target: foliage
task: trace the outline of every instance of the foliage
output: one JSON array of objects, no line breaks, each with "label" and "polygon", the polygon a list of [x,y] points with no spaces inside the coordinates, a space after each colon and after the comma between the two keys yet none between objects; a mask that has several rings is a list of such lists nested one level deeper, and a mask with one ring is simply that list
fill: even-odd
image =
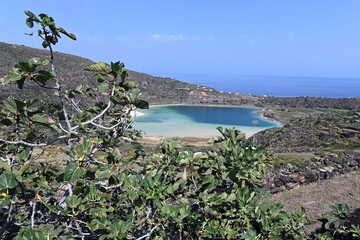
[{"label": "foliage", "polygon": [[333,239],[360,239],[360,225],[349,224],[350,212],[349,206],[346,204],[340,203],[332,206],[331,212],[326,214],[322,220],[324,224],[322,232],[315,235],[316,239],[322,240]]},{"label": "foliage", "polygon": [[[52,49],[62,35],[75,39],[74,35],[56,26],[52,18],[44,14],[37,16],[26,10],[28,27],[39,26],[38,35],[43,41],[42,46],[50,51],[50,60],[33,59],[15,65],[8,75],[1,80],[3,84],[16,83],[20,89],[26,89],[26,81],[34,81],[46,90],[52,91],[59,100],[53,104],[38,100],[24,100],[11,97],[4,99],[0,115],[2,137],[0,141],[1,154],[0,158],[0,205],[1,237],[5,239],[156,239],[225,239],[304,239],[303,227],[307,221],[302,207],[296,214],[287,215],[280,204],[268,204],[259,188],[263,183],[265,172],[271,162],[271,158],[263,149],[246,140],[239,130],[218,128],[221,136],[213,140],[216,146],[207,151],[195,153],[191,150],[183,150],[179,142],[163,140],[160,146],[160,152],[145,153],[138,144],[127,159],[123,158],[118,146],[125,137],[136,137],[140,134],[131,128],[132,118],[129,113],[136,108],[147,108],[148,104],[140,98],[140,93],[135,84],[126,80],[127,72],[123,64],[119,62],[108,64],[102,62],[91,65],[84,70],[92,72],[99,83],[97,87],[82,85],[73,89],[64,90],[53,63],[54,56]],[[39,156],[35,151],[56,142],[65,143],[67,147],[67,159],[57,166],[35,161]]]}]

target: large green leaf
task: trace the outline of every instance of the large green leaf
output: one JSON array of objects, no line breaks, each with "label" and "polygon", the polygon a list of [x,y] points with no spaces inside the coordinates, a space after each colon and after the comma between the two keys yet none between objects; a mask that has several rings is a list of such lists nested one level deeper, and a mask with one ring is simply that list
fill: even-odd
[{"label": "large green leaf", "polygon": [[34,22],[31,18],[27,18],[26,20],[26,24],[29,28],[33,28],[34,24],[32,23]]},{"label": "large green leaf", "polygon": [[6,126],[10,126],[15,122],[11,121],[13,120],[9,118],[5,118],[3,119],[2,120],[1,118],[0,123]]},{"label": "large green leaf", "polygon": [[68,37],[73,40],[77,40],[76,36],[74,34],[70,33],[69,33],[64,29],[60,27],[56,29],[58,30],[57,31],[67,36]]},{"label": "large green leaf", "polygon": [[31,119],[32,121],[40,124],[49,125],[48,117],[44,114],[36,114],[32,116]]},{"label": "large green leaf", "polygon": [[30,147],[26,147],[20,151],[21,152],[17,154],[16,159],[19,161],[23,162],[27,160],[28,160],[29,156],[31,153],[32,152]]},{"label": "large green leaf", "polygon": [[31,12],[32,11],[26,10],[25,9],[25,14],[32,20],[36,22],[40,22],[40,21],[36,16],[36,15]]},{"label": "large green leaf", "polygon": [[10,82],[15,82],[21,80],[24,76],[24,74],[19,68],[15,67],[16,68],[12,68],[7,75],[3,78],[2,79],[2,84],[8,84]]},{"label": "large green leaf", "polygon": [[9,164],[8,163],[4,161],[0,161],[0,169],[3,169],[8,172],[11,172],[11,168]]},{"label": "large green leaf", "polygon": [[6,172],[0,175],[0,189],[11,189],[17,186],[16,176],[11,172]]},{"label": "large green leaf", "polygon": [[140,99],[140,90],[138,89],[133,89],[129,94],[129,98],[131,102],[132,103],[136,106],[135,107],[142,109],[148,109],[149,107],[149,106],[148,102],[145,101]]},{"label": "large green leaf", "polygon": [[100,85],[99,84],[98,89],[99,93],[103,94],[106,93],[109,87],[109,84],[105,83]]},{"label": "large green leaf", "polygon": [[6,109],[12,113],[17,114],[18,112],[18,110],[16,102],[14,98],[13,97],[9,97],[3,101],[3,103]]},{"label": "large green leaf", "polygon": [[101,72],[109,74],[113,71],[112,70],[110,66],[111,65],[109,65],[104,62],[100,62],[93,64],[83,69],[87,71]]},{"label": "large green leaf", "polygon": [[74,163],[72,162],[67,165],[65,169],[64,178],[65,181],[74,182],[78,179],[84,174],[84,170],[80,167],[78,163]]},{"label": "large green leaf", "polygon": [[26,77],[25,76],[21,78],[21,79],[16,82],[19,89],[23,89],[23,88],[25,81]]},{"label": "large green leaf", "polygon": [[146,101],[139,99],[135,102],[134,103],[134,104],[137,108],[142,109],[148,109],[149,107],[149,103]]}]

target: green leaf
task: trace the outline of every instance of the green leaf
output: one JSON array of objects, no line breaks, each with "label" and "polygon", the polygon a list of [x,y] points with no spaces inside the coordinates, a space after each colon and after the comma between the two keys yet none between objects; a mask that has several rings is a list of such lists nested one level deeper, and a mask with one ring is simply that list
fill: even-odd
[{"label": "green leaf", "polygon": [[140,99],[135,102],[134,103],[135,107],[139,108],[140,109],[148,109],[149,107],[149,103],[146,101]]},{"label": "green leaf", "polygon": [[47,48],[49,46],[49,42],[45,40],[42,42],[42,44],[43,48]]},{"label": "green leaf", "polygon": [[87,71],[99,72],[103,73],[110,74],[112,71],[111,67],[107,64],[103,62],[100,62],[93,64],[83,69]]},{"label": "green leaf", "polygon": [[12,120],[8,118],[5,118],[1,120],[0,123],[6,126],[11,126],[13,124]]},{"label": "green leaf", "polygon": [[55,76],[51,71],[45,70],[41,70],[39,71],[33,75],[33,78],[37,81],[43,85],[45,85],[46,81],[48,81],[50,79],[54,79],[55,77]]},{"label": "green leaf", "polygon": [[23,72],[32,72],[36,69],[36,65],[34,65],[28,62],[20,62],[16,64],[15,67],[19,69]]},{"label": "green leaf", "polygon": [[25,10],[25,14],[31,19],[36,22],[40,22],[40,20],[34,15],[36,14],[34,14],[30,11],[29,10]]},{"label": "green leaf", "polygon": [[34,22],[31,18],[27,18],[26,20],[26,24],[29,28],[33,28],[34,24],[32,23]]},{"label": "green leaf", "polygon": [[17,81],[17,85],[19,89],[23,89],[23,87],[26,77],[22,77],[21,79]]},{"label": "green leaf", "polygon": [[121,72],[125,66],[124,63],[122,63],[118,61],[118,62],[113,63],[112,61],[111,64],[111,68],[113,72]]},{"label": "green leaf", "polygon": [[13,68],[9,71],[8,75],[7,75],[3,78],[2,79],[2,84],[4,84],[4,85],[9,83],[10,82],[15,82],[21,80],[24,76],[23,72],[18,68],[16,67],[14,68]]},{"label": "green leaf", "polygon": [[36,114],[32,116],[31,119],[34,122],[46,125],[49,125],[49,123],[47,115],[43,114]]},{"label": "green leaf", "polygon": [[185,167],[182,175],[182,179],[183,181],[187,181],[187,168]]},{"label": "green leaf", "polygon": [[48,60],[42,61],[41,62],[40,58],[32,58],[28,60],[28,64],[32,66],[35,66],[46,65],[50,62]]},{"label": "green leaf", "polygon": [[20,175],[21,176],[25,171],[28,167],[30,163],[30,161],[29,161],[25,162],[25,163],[18,171],[18,172]]},{"label": "green leaf", "polygon": [[9,97],[3,101],[3,103],[6,109],[12,113],[15,114],[19,113],[18,112],[17,105],[15,99],[13,97]]},{"label": "green leaf", "polygon": [[11,172],[11,168],[9,164],[8,163],[4,161],[0,161],[0,169],[3,169],[8,172]]},{"label": "green leaf", "polygon": [[106,93],[109,87],[109,84],[105,83],[100,85],[99,84],[98,89],[99,93],[104,94],[102,93]]},{"label": "green leaf", "polygon": [[0,175],[0,189],[10,189],[15,188],[18,184],[18,182],[16,180],[16,176],[11,172],[6,172]]},{"label": "green leaf", "polygon": [[235,200],[236,198],[236,194],[235,193],[231,193],[230,196],[229,194],[225,201],[226,202],[230,202]]},{"label": "green leaf", "polygon": [[129,94],[129,98],[131,102],[132,103],[136,106],[135,107],[142,109],[148,109],[149,107],[149,106],[148,102],[145,101],[140,99],[140,90],[138,89],[133,89]]},{"label": "green leaf", "polygon": [[95,231],[99,229],[106,229],[106,228],[109,223],[105,218],[96,218],[92,220],[90,224],[88,224],[89,228],[93,231]]},{"label": "green leaf", "polygon": [[45,232],[44,234],[41,230],[35,229],[29,227],[23,230],[23,236],[22,234],[21,239],[28,240],[42,239],[46,239]]},{"label": "green leaf", "polygon": [[30,147],[26,147],[26,148],[22,150],[18,155],[17,153],[16,159],[21,162],[23,162],[27,160],[28,159],[31,152],[31,148]]},{"label": "green leaf", "polygon": [[77,196],[76,195],[72,195],[71,197],[66,200],[66,206],[69,208],[75,208],[81,203],[81,199]]},{"label": "green leaf", "polygon": [[75,163],[71,162],[73,163],[70,163],[66,166],[64,176],[64,180],[67,181],[74,183],[77,180],[84,174],[84,170],[78,165],[80,164]]},{"label": "green leaf", "polygon": [[69,33],[64,29],[60,27],[56,29],[58,30],[57,31],[67,36],[68,37],[73,40],[77,40],[76,36],[74,34],[70,33]]}]

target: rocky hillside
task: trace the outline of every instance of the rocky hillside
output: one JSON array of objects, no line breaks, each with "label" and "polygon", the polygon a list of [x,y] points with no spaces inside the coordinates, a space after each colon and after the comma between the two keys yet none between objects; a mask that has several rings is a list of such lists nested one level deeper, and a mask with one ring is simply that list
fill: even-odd
[{"label": "rocky hillside", "polygon": [[[200,104],[239,105],[255,105],[261,107],[269,107],[286,108],[290,107],[297,108],[331,108],[360,110],[360,98],[338,99],[304,97],[294,98],[260,97],[252,95],[246,95],[223,92],[204,86],[190,84],[169,78],[160,77],[156,77],[146,74],[133,71],[129,71],[129,78],[137,82],[143,94],[143,98],[153,104],[179,103]],[[65,83],[66,87],[72,87],[85,82],[89,84],[93,84],[93,79],[88,72],[83,71],[83,68],[93,63],[91,60],[73,55],[55,52],[55,61],[58,76],[62,78]],[[0,77],[4,76],[15,63],[26,60],[33,57],[38,57],[43,59],[48,58],[49,53],[45,50],[10,44],[0,42]],[[36,85],[30,85],[26,93],[26,97],[35,97],[49,98],[43,90]],[[0,89],[0,98],[13,94],[22,94],[13,86],[2,86]]]},{"label": "rocky hillside", "polygon": [[[185,103],[226,104],[237,105],[244,104],[255,104],[259,98],[249,95],[240,95],[220,92],[208,87],[190,84],[168,78],[156,77],[146,74],[133,71],[129,71],[129,79],[134,80],[139,86],[143,94],[143,98],[153,104],[172,103]],[[91,60],[73,55],[55,52],[55,63],[58,76],[61,77],[66,86],[64,87],[73,87],[85,82],[89,84],[94,84],[91,74],[82,70],[87,66],[93,63]],[[0,77],[4,77],[12,66],[19,61],[25,61],[30,58],[37,57],[44,59],[49,58],[49,53],[45,50],[10,44],[0,42]],[[34,84],[27,87],[26,97],[38,97],[49,98],[43,90]],[[17,90],[15,86],[2,86],[0,89],[0,98],[12,94],[23,94]]]},{"label": "rocky hillside", "polygon": [[258,106],[276,106],[284,108],[305,108],[310,109],[319,108],[342,109],[355,110],[360,111],[360,98],[335,98],[313,97],[296,97],[292,98],[274,97],[264,97],[259,99]]},{"label": "rocky hillside", "polygon": [[266,130],[256,134],[257,141],[271,150],[275,152],[316,152],[320,151],[354,150],[360,150],[360,112],[343,110],[341,111],[330,111],[330,110],[324,113],[293,118],[281,128],[275,128]]}]

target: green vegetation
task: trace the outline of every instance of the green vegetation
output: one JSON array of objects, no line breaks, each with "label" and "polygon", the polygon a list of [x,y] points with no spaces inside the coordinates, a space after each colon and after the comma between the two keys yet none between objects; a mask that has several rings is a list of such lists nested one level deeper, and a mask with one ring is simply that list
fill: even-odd
[{"label": "green vegetation", "polygon": [[[107,64],[102,62],[90,65],[84,69],[93,73],[99,85],[92,87],[84,84],[73,88],[64,88],[54,63],[53,47],[63,35],[75,40],[76,36],[57,26],[54,19],[44,14],[36,15],[26,10],[28,27],[40,26],[37,34],[42,40],[42,47],[49,49],[50,59],[46,60],[34,58],[19,63],[1,80],[3,84],[14,84],[24,92],[29,81],[52,93],[56,99],[50,102],[39,99],[21,99],[11,96],[3,100],[0,112],[1,131],[0,152],[0,235],[2,239],[197,239],[305,239],[304,225],[308,222],[303,208],[289,216],[280,205],[267,202],[261,189],[266,171],[271,167],[272,159],[263,148],[246,139],[238,130],[218,128],[221,136],[213,140],[215,146],[203,152],[194,153],[191,149],[183,149],[177,140],[161,142],[159,152],[149,152],[135,142],[122,151],[123,142],[141,136],[131,126],[133,119],[129,113],[137,108],[148,108],[148,103],[140,99],[140,92],[135,83],[127,80],[127,71],[121,62]],[[61,163],[43,159],[43,148],[55,150],[60,146],[52,147],[56,143],[62,143],[67,147]],[[351,234],[359,233],[352,228]]]},{"label": "green vegetation", "polygon": [[273,166],[276,168],[282,167],[288,165],[286,164],[291,164],[296,166],[300,168],[304,168],[309,165],[311,158],[310,156],[296,156],[293,154],[275,154],[273,162]]},{"label": "green vegetation", "polygon": [[341,239],[360,239],[360,225],[349,224],[350,212],[348,205],[344,204],[337,204],[333,205],[330,213],[326,214],[323,219],[321,219],[322,223],[323,221],[322,232],[315,235],[316,239],[322,240]]}]

